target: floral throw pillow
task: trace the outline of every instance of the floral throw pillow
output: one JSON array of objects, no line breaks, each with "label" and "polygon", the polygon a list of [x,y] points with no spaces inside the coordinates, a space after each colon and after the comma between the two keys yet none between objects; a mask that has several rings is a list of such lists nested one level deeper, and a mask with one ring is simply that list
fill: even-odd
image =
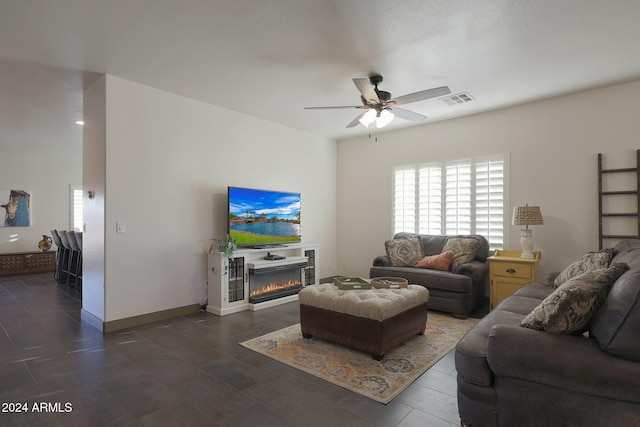
[{"label": "floral throw pillow", "polygon": [[454,254],[452,251],[447,251],[440,254],[430,256],[426,256],[421,259],[414,267],[429,269],[444,271],[448,271],[450,267]]},{"label": "floral throw pillow", "polygon": [[572,278],[565,282],[546,298],[529,314],[521,321],[520,326],[552,333],[565,334],[582,333],[586,330],[590,320],[607,298],[610,288],[619,277],[629,268],[627,264],[621,263],[615,263],[611,267],[588,271]]},{"label": "floral throw pillow", "polygon": [[477,251],[480,246],[480,240],[472,237],[451,237],[446,240],[446,242],[442,252],[451,251],[454,253],[450,269],[455,272],[458,267],[463,264],[471,261],[475,259]]},{"label": "floral throw pillow", "polygon": [[568,280],[585,272],[608,267],[614,255],[612,247],[595,252],[590,252],[582,256],[582,257],[575,261],[562,271],[553,281],[553,286],[558,287]]},{"label": "floral throw pillow", "polygon": [[398,267],[415,266],[417,262],[421,260],[424,256],[423,248],[421,240],[419,236],[411,236],[405,238],[386,241],[385,246],[386,251],[392,265]]}]

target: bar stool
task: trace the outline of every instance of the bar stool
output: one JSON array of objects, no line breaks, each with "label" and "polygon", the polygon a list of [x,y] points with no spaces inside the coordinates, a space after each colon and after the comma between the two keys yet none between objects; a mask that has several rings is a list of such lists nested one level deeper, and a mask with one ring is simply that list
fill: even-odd
[{"label": "bar stool", "polygon": [[54,279],[58,282],[62,282],[62,272],[63,260],[67,258],[65,258],[66,253],[65,252],[66,250],[61,241],[60,236],[57,230],[51,230],[52,238],[57,247],[56,256],[56,267],[54,275]]},{"label": "bar stool", "polygon": [[68,235],[67,231],[61,230],[63,231],[59,231],[59,235],[64,248],[66,254],[64,260],[63,258],[63,263],[61,271],[62,275],[62,280],[67,284],[69,284],[71,275],[70,272],[71,260],[73,257],[72,249],[69,242]]},{"label": "bar stool", "polygon": [[81,289],[82,285],[82,242],[83,233],[81,232],[74,231],[75,239],[77,245],[78,251],[76,266],[76,271],[78,282],[78,289]]},{"label": "bar stool", "polygon": [[77,243],[74,231],[67,231],[66,236],[71,250],[68,262],[68,268],[67,283],[68,285],[72,277],[73,279],[74,287],[77,287],[79,283],[78,274],[78,262],[80,253],[79,252],[79,247]]},{"label": "bar stool", "polygon": [[60,273],[60,283],[68,283],[68,269],[69,259],[71,255],[71,249],[67,237],[65,229],[58,232],[63,249],[62,256],[60,260],[61,264]]}]

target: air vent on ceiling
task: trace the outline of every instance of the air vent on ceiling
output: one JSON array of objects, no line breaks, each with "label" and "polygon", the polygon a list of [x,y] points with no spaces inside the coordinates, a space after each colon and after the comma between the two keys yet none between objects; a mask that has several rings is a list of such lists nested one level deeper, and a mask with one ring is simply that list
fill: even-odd
[{"label": "air vent on ceiling", "polygon": [[454,105],[466,103],[475,100],[472,96],[465,92],[461,93],[455,94],[440,98],[439,99],[443,102],[448,105]]}]

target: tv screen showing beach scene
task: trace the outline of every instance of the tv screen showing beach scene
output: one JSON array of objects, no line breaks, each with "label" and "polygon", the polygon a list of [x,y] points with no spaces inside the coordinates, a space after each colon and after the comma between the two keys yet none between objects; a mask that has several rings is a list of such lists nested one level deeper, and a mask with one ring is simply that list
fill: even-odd
[{"label": "tv screen showing beach scene", "polygon": [[234,187],[228,187],[228,227],[229,235],[235,239],[238,246],[265,246],[289,243],[299,243],[301,239],[300,217],[301,209],[300,205],[301,197],[299,193],[284,192]]}]

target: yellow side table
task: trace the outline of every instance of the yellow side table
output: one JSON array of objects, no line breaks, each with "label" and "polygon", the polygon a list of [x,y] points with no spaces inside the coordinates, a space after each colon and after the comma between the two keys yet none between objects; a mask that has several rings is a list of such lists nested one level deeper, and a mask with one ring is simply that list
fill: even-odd
[{"label": "yellow side table", "polygon": [[496,250],[494,256],[488,258],[490,269],[490,309],[492,310],[504,299],[511,295],[525,284],[536,281],[538,273],[538,267],[541,257],[541,252],[534,252],[534,259],[521,258],[521,251]]}]

